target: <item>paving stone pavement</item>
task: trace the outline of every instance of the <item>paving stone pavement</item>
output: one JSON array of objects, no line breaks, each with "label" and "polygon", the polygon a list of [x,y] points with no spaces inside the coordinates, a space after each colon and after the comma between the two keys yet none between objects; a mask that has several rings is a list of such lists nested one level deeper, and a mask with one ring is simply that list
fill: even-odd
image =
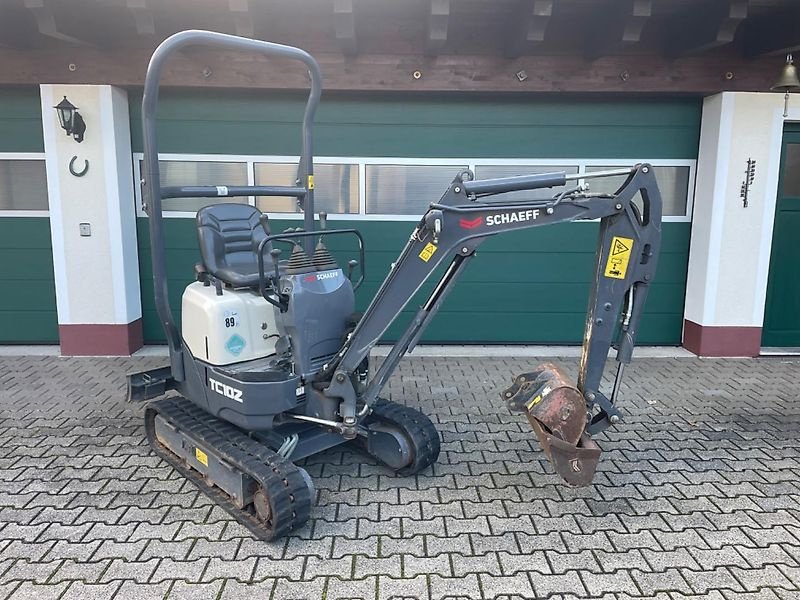
[{"label": "paving stone pavement", "polygon": [[[800,600],[800,360],[776,359],[743,360],[639,359],[628,369],[621,404],[627,414],[626,423],[597,438],[605,452],[593,487],[580,489],[565,488],[550,471],[523,416],[508,414],[497,394],[513,374],[531,369],[535,359],[408,358],[401,365],[387,389],[388,397],[424,409],[439,426],[443,442],[439,464],[415,477],[397,477],[351,451],[334,450],[304,462],[317,486],[317,504],[308,525],[291,537],[274,544],[259,542],[151,453],[142,438],[141,406],[124,403],[125,372],[163,365],[163,359],[5,357],[0,366],[0,598],[120,599],[173,598],[469,600],[482,599],[623,599]],[[571,358],[561,363],[574,374],[578,364]]]}]

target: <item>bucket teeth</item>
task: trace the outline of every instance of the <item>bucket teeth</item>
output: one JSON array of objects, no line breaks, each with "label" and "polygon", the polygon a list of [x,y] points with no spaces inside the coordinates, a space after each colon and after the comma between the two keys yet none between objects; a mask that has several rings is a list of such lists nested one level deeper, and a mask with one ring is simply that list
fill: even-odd
[{"label": "bucket teeth", "polygon": [[597,466],[601,451],[599,447],[585,432],[588,417],[586,403],[581,393],[561,368],[551,363],[544,363],[533,371],[517,376],[511,386],[501,394],[510,410],[517,412],[524,411],[546,455],[558,474],[570,485],[583,486],[590,484]]}]

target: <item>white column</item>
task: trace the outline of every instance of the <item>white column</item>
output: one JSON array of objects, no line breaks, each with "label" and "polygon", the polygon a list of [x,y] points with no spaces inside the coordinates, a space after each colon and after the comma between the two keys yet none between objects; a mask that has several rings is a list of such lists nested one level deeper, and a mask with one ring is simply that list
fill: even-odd
[{"label": "white column", "polygon": [[[57,302],[61,350],[63,355],[92,354],[125,355],[142,346],[141,310],[131,150],[127,92],[111,86],[81,85],[40,85]],[[86,124],[85,139],[79,144],[60,127],[54,106],[65,96],[78,109]],[[77,176],[85,167],[89,168],[83,176]]]},{"label": "white column", "polygon": [[[697,354],[709,356],[754,356],[759,354],[765,302],[780,161],[783,125],[783,95],[774,93],[725,92],[705,99],[703,109],[688,274],[684,329],[684,345]],[[744,207],[740,194],[748,159],[756,160],[755,178],[748,193],[748,206]],[[788,120],[800,120],[800,109],[795,109]]]}]

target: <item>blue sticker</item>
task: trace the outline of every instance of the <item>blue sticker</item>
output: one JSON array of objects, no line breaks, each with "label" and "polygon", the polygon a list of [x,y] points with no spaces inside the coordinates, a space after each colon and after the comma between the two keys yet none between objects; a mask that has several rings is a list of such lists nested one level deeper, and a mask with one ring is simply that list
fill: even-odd
[{"label": "blue sticker", "polygon": [[225,347],[229,352],[235,356],[240,355],[244,349],[246,345],[246,341],[238,334],[234,334],[228,341]]}]

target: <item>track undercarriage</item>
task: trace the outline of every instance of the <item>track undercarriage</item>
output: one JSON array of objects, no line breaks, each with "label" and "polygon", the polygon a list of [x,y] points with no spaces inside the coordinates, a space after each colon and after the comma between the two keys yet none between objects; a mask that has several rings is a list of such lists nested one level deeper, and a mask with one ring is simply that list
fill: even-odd
[{"label": "track undercarriage", "polygon": [[[214,417],[184,398],[173,397],[148,403],[145,412],[145,429],[148,441],[155,452],[258,538],[267,542],[279,538],[302,527],[309,517],[315,494],[313,483],[307,472],[284,455],[292,442],[276,449],[270,447],[265,437],[246,432],[223,420]],[[435,427],[425,415],[415,409],[380,398],[364,421],[358,436],[350,444],[402,476],[410,476],[425,469],[435,462],[439,455],[440,443]],[[306,429],[313,436],[318,428]],[[295,439],[295,448],[299,440],[299,434]]]}]

